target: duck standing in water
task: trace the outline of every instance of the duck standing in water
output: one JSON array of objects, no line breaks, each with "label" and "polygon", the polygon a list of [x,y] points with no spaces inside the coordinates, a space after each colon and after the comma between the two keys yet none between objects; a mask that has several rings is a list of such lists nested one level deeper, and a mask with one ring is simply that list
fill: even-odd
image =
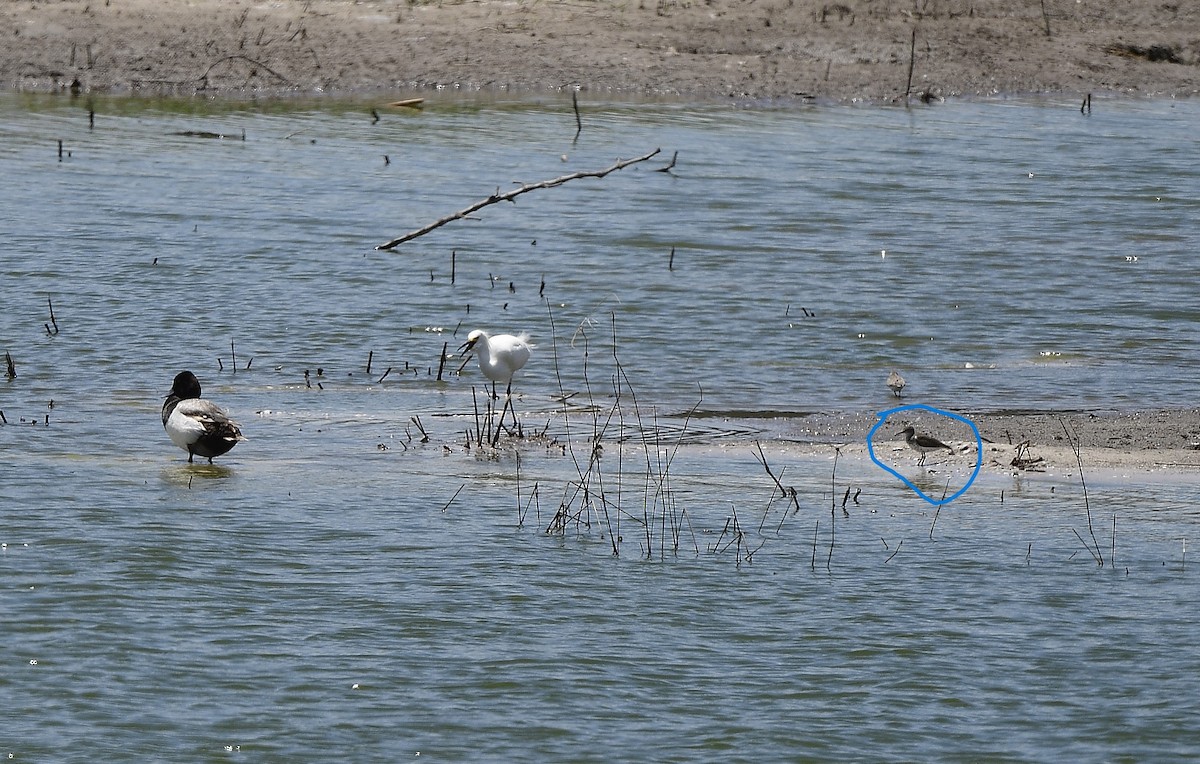
[{"label": "duck standing in water", "polygon": [[210,464],[214,457],[227,453],[239,442],[245,440],[238,425],[219,407],[210,401],[201,399],[201,386],[196,376],[191,371],[182,371],[175,377],[170,394],[166,398],[162,410],[163,424],[172,442],[189,453],[188,463],[192,463],[195,455],[207,458]]}]

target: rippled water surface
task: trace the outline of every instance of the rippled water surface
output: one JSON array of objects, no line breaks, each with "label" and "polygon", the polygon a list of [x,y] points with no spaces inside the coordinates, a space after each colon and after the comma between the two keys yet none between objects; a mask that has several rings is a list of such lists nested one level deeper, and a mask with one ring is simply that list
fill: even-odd
[{"label": "rippled water surface", "polygon": [[[585,104],[578,140],[569,104],[436,101],[420,112],[370,111],[370,105],[95,102],[95,127],[82,100],[0,97],[0,336],[17,376],[0,378],[0,704],[0,751],[24,761],[171,760],[746,761],[781,760],[1180,760],[1200,749],[1196,574],[1187,549],[1197,524],[1195,480],[1094,480],[1085,499],[1077,479],[990,477],[938,512],[870,464],[766,455],[798,497],[790,509],[754,456],[753,431],[723,432],[723,415],[888,408],[887,370],[903,369],[914,400],[955,410],[1193,407],[1200,305],[1193,260],[1200,238],[1200,102],[1096,101],[1090,116],[1062,101],[962,103],[916,108],[738,108],[660,104]],[[539,348],[513,387],[528,438],[479,449],[475,408],[488,406],[477,368],[438,360],[475,328],[529,332]],[[190,367],[250,437],[215,465],[187,464],[159,423],[161,400],[177,370]],[[659,155],[610,174],[525,193],[386,252],[374,246],[521,184],[602,168],[658,149]],[[618,438],[639,430],[662,435],[660,444]],[[708,444],[675,449],[694,432]]]}]

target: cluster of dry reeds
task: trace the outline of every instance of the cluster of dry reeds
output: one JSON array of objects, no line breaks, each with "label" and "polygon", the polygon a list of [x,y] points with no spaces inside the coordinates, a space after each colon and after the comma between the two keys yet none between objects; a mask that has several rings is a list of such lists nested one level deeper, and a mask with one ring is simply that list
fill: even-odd
[{"label": "cluster of dry reeds", "polygon": [[[549,436],[550,424],[533,435],[545,445],[559,451],[570,460],[574,474],[556,492],[551,511],[542,512],[544,486],[535,480],[531,488],[523,481],[519,425],[503,427],[505,409],[500,409],[499,420],[491,403],[482,415],[476,414],[475,448],[510,447],[515,467],[518,524],[523,526],[531,516],[546,535],[595,534],[609,545],[612,554],[620,557],[626,539],[636,540],[639,556],[648,559],[665,559],[682,553],[732,555],[736,565],[753,562],[755,554],[780,534],[787,519],[800,514],[801,506],[796,488],[783,482],[783,473],[773,470],[761,445],[757,442],[755,456],[770,480],[771,491],[756,526],[746,523],[735,504],[712,541],[702,547],[690,512],[673,487],[672,468],[687,436],[692,417],[703,401],[703,389],[679,428],[665,428],[654,409],[643,406],[620,358],[616,316],[610,313],[611,369],[603,389],[592,384],[591,341],[586,324],[577,329],[571,342],[583,348],[582,390],[568,392],[559,364],[558,336],[551,311],[552,354],[559,390],[561,438]],[[831,566],[836,539],[837,481],[835,460],[832,482],[831,520],[825,566]],[[842,495],[841,514],[847,518],[852,489],[848,485]],[[817,545],[821,522],[818,518],[814,533],[812,565],[816,567]],[[513,439],[499,441],[501,431]],[[860,492],[853,493],[855,505]]]}]

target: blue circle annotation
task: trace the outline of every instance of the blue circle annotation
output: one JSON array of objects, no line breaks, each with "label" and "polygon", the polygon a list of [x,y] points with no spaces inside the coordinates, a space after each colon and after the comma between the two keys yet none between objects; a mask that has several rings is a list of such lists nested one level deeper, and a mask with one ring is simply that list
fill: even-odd
[{"label": "blue circle annotation", "polygon": [[[927,502],[935,506],[940,506],[948,504],[964,494],[971,486],[979,474],[982,461],[982,440],[977,426],[970,420],[952,412],[921,404],[910,404],[883,411],[878,414],[878,420],[867,435],[868,450],[871,458],[878,466],[901,480],[919,496]],[[969,425],[974,434],[976,442],[976,463],[973,471],[963,487],[950,496],[940,499],[935,499],[927,495],[909,479],[879,459],[874,452],[873,443],[874,434],[888,419],[891,415],[908,410],[921,410],[958,420]]]}]

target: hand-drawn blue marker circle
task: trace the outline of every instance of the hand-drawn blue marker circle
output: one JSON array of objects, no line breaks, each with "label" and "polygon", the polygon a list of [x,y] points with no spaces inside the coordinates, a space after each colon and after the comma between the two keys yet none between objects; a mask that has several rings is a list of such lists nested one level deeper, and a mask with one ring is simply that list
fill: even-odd
[{"label": "hand-drawn blue marker circle", "polygon": [[[979,473],[982,461],[982,439],[975,423],[968,419],[952,412],[939,409],[923,404],[910,404],[880,412],[876,424],[872,427],[867,436],[868,451],[872,460],[880,467],[901,480],[919,496],[930,504],[937,506],[948,504],[964,494],[972,485]],[[958,420],[970,426],[976,439],[976,465],[965,485],[954,494],[943,499],[934,499],[923,493],[914,483],[891,467],[884,463],[875,455],[873,447],[873,437],[875,433],[891,415],[905,410],[923,410]]]}]

